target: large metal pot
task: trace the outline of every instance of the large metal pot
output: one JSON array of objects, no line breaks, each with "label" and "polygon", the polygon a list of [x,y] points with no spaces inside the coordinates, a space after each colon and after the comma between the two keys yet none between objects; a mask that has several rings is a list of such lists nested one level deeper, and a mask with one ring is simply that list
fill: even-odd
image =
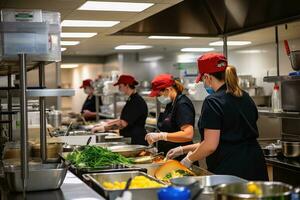
[{"label": "large metal pot", "polygon": [[61,111],[57,110],[52,110],[47,113],[47,117],[48,123],[52,125],[55,128],[57,128],[61,126],[62,120],[62,116]]},{"label": "large metal pot", "polygon": [[292,186],[290,185],[279,182],[249,182],[247,183],[241,183],[223,184],[215,188],[215,199],[218,200],[242,200],[246,199],[257,200],[290,200],[292,196],[293,190]]},{"label": "large metal pot", "polygon": [[292,67],[295,71],[299,71],[300,69],[300,52],[299,50],[297,51],[291,51],[290,54],[290,60]]},{"label": "large metal pot", "polygon": [[300,155],[300,141],[282,141],[282,145],[283,155],[286,157],[299,157]]}]

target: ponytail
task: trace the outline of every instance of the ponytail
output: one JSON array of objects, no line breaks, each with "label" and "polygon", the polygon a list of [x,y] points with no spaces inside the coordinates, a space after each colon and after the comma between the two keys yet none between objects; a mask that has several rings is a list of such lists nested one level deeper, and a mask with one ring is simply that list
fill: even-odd
[{"label": "ponytail", "polygon": [[174,80],[175,82],[173,86],[173,87],[176,91],[179,95],[180,94],[184,91],[184,87],[182,83],[181,84],[178,80]]},{"label": "ponytail", "polygon": [[225,74],[225,81],[227,88],[227,93],[229,93],[233,95],[233,96],[240,97],[243,95],[242,89],[240,88],[239,83],[238,77],[236,72],[236,68],[232,66],[228,66],[226,69]]}]

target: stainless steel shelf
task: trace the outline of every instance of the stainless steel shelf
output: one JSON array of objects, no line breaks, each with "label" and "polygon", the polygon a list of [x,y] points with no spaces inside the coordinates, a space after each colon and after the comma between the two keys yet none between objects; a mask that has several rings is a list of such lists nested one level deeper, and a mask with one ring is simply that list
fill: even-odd
[{"label": "stainless steel shelf", "polygon": [[27,89],[27,96],[34,97],[47,97],[68,96],[74,96],[75,94],[75,90],[73,89]]},{"label": "stainless steel shelf", "polygon": [[271,111],[270,109],[261,109],[261,110],[259,109],[258,111],[259,115],[263,116],[267,116],[273,118],[285,118],[300,119],[300,112],[276,112],[276,113]]},{"label": "stainless steel shelf", "polygon": [[268,77],[264,77],[263,80],[265,82],[278,82],[282,81],[295,80],[300,80],[300,76],[266,76]]}]

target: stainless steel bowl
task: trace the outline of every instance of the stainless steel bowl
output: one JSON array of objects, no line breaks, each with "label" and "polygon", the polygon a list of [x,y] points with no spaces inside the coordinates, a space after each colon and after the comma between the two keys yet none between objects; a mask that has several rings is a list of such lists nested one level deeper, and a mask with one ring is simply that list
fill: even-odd
[{"label": "stainless steel bowl", "polygon": [[142,145],[115,145],[117,146],[112,146],[107,148],[113,152],[118,153],[126,157],[135,157],[143,151],[147,149],[149,147]]},{"label": "stainless steel bowl", "polygon": [[290,54],[290,59],[292,67],[295,71],[299,71],[300,69],[300,51],[291,51]]},{"label": "stainless steel bowl", "polygon": [[300,155],[300,141],[282,141],[283,155],[286,157],[299,157]]},{"label": "stainless steel bowl", "polygon": [[286,184],[279,182],[249,182],[247,183],[243,183],[223,184],[219,186],[218,186],[214,189],[215,195],[215,199],[218,200],[242,200],[246,199],[257,200],[290,200],[292,195],[293,189],[291,185]]}]

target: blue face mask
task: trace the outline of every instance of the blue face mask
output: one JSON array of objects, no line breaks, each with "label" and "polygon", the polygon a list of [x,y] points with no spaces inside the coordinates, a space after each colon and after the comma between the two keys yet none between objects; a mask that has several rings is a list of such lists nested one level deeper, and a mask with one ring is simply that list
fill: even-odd
[{"label": "blue face mask", "polygon": [[212,87],[206,86],[204,83],[204,87],[206,91],[208,94],[212,94],[216,92],[211,88]]}]

